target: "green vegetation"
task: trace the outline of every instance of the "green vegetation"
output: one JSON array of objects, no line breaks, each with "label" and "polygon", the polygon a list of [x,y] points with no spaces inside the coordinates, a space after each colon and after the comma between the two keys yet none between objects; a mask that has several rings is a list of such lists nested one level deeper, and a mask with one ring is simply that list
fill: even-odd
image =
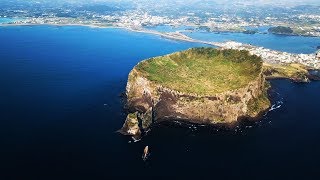
[{"label": "green vegetation", "polygon": [[207,26],[200,26],[199,25],[198,30],[209,32],[212,30]]},{"label": "green vegetation", "polygon": [[264,64],[263,69],[264,73],[267,77],[268,78],[287,78],[295,80],[303,80],[307,78],[308,72],[307,68],[304,65],[292,63],[293,64],[282,64],[284,65],[276,64],[271,64],[273,65],[268,64]]},{"label": "green vegetation", "polygon": [[275,34],[292,34],[293,32],[293,31],[290,27],[278,26],[276,27],[272,27],[268,29],[268,32]]},{"label": "green vegetation", "polygon": [[136,113],[132,113],[128,114],[127,118],[128,120],[127,121],[127,125],[130,127],[134,127],[132,126],[138,125],[139,121],[138,123],[137,115],[137,111]]},{"label": "green vegetation", "polygon": [[248,51],[230,50],[232,49],[224,50],[220,50],[212,48],[193,48],[186,51],[176,53],[143,61],[136,66],[137,70],[150,80],[171,89],[182,92],[189,93],[195,93],[199,95],[212,95],[230,90],[234,90],[243,87],[256,78],[261,73],[262,65],[262,61],[260,57],[254,55],[250,55]]},{"label": "green vegetation", "polygon": [[258,32],[255,30],[246,30],[242,32],[245,34],[254,34]]},{"label": "green vegetation", "polygon": [[128,113],[128,117],[131,119],[133,119],[137,118],[137,113],[131,113],[129,115]]}]

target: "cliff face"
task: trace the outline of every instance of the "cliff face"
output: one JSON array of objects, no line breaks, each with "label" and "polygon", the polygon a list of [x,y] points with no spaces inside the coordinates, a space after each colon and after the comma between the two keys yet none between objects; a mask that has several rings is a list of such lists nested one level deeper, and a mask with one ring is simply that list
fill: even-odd
[{"label": "cliff face", "polygon": [[157,122],[175,120],[181,120],[188,121],[193,123],[208,124],[233,123],[242,118],[246,117],[251,118],[255,118],[262,112],[269,108],[270,103],[266,93],[266,85],[265,78],[261,69],[256,77],[240,88],[226,91],[209,95],[199,95],[195,93],[185,93],[165,87],[162,84],[149,80],[149,78],[136,67],[130,72],[126,89],[127,101],[127,106],[130,112],[138,112],[138,118],[143,126],[143,129],[147,129],[152,122]]},{"label": "cliff face", "polygon": [[[211,96],[200,96],[178,92],[153,83],[146,78],[140,75],[138,71],[135,69],[131,71],[129,76],[130,81],[128,82],[126,90],[127,98],[127,105],[131,111],[137,111],[140,113],[145,113],[149,108],[153,109],[155,121],[178,119],[182,119],[196,123],[208,123],[212,124],[223,123],[230,123],[236,121],[242,117],[255,117],[263,110],[267,109],[270,105],[267,99],[264,98],[266,89],[264,76],[261,74],[253,81],[246,86],[237,90],[229,91]],[[255,109],[254,105],[250,102],[253,101],[266,101],[264,106]]]}]

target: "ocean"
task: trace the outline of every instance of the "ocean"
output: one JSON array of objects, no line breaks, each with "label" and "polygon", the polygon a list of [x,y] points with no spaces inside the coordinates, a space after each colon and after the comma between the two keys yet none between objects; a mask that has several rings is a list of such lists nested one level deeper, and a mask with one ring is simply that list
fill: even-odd
[{"label": "ocean", "polygon": [[23,20],[19,18],[8,18],[0,17],[0,26],[1,24],[12,23],[16,21]]},{"label": "ocean", "polygon": [[[132,178],[165,177],[221,179],[316,179],[320,177],[318,173],[320,157],[320,116],[319,112],[320,102],[319,90],[320,82],[313,82],[305,84],[295,83],[288,80],[272,80],[270,94],[274,107],[258,122],[245,122],[234,130],[218,129],[214,127],[175,123],[165,123],[157,125],[140,141],[135,143],[128,137],[120,135],[116,131],[121,128],[126,116],[121,95],[125,90],[128,73],[140,60],[204,45],[193,43],[169,40],[154,35],[132,32],[120,29],[103,29],[75,26],[58,27],[54,26],[13,26],[0,28],[0,144],[0,179],[108,179],[112,177]],[[274,49],[284,50],[297,53],[311,53],[315,51],[315,46],[320,44],[320,38],[300,37],[289,37],[266,35],[271,36],[266,44],[260,43]],[[141,157],[145,145],[149,146],[151,155],[145,163]],[[250,34],[241,36],[244,42],[257,41]],[[211,38],[224,37],[224,34],[207,35]],[[285,38],[290,39],[287,44],[281,41]],[[200,37],[205,35],[193,34]]]}]

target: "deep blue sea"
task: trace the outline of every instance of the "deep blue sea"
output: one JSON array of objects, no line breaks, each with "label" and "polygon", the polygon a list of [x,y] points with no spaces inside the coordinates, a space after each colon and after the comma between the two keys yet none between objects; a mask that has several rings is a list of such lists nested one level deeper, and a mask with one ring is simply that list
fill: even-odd
[{"label": "deep blue sea", "polygon": [[[61,179],[112,179],[116,177],[139,179],[150,177],[176,177],[183,179],[319,179],[320,143],[320,81],[306,84],[293,83],[287,80],[273,80],[270,93],[275,109],[264,116],[262,120],[254,123],[245,123],[239,128],[232,130],[223,130],[208,126],[183,125],[168,123],[158,125],[141,141],[134,143],[130,139],[115,132],[122,126],[126,116],[120,94],[124,92],[128,73],[138,61],[148,58],[202,45],[191,43],[167,40],[157,36],[117,29],[100,29],[72,26],[65,27],[45,26],[26,26],[22,27],[0,27],[0,179],[30,179],[34,180]],[[319,39],[303,37],[271,37],[268,41],[277,49],[285,49],[292,52],[314,52],[314,45],[320,45]],[[141,158],[143,149],[147,144],[150,148],[151,156],[145,163]],[[251,35],[244,35],[240,37],[250,42]],[[287,44],[283,42],[285,38],[290,39]]]}]

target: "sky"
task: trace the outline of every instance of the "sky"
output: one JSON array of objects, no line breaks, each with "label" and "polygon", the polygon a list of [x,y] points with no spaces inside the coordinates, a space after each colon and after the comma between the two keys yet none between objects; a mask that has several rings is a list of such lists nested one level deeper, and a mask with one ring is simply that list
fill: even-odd
[{"label": "sky", "polygon": [[[307,5],[320,5],[320,0],[19,0],[22,1],[39,1],[39,2],[43,1],[47,1],[54,2],[54,1],[61,2],[74,2],[72,3],[79,2],[88,2],[86,3],[95,2],[133,2],[137,3],[141,2],[142,3],[146,3],[154,1],[159,2],[159,1],[166,2],[178,2],[178,1],[186,3],[193,2],[193,3],[198,1],[199,2],[209,1],[221,4],[235,3],[248,4],[253,4],[257,5],[262,4],[273,4],[278,5],[276,4],[289,5],[302,5],[300,4]],[[1,1],[15,1],[13,0],[0,0]]]}]

